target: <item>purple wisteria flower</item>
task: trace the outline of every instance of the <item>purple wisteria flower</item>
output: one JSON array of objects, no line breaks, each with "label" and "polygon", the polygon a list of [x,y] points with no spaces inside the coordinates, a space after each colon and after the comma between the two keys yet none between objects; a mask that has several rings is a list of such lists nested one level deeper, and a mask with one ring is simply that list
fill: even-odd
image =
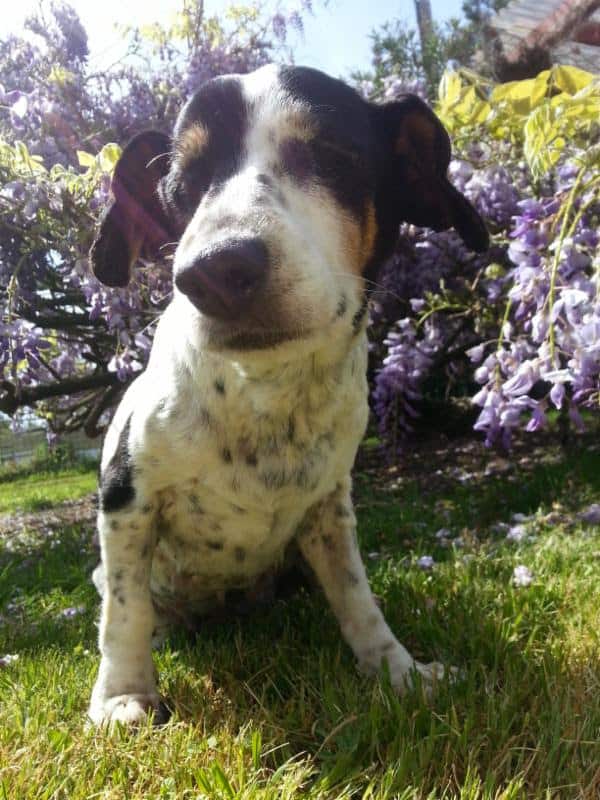
[{"label": "purple wisteria flower", "polygon": [[424,571],[428,571],[432,570],[435,565],[435,561],[433,557],[429,555],[423,555],[417,559],[416,563],[418,567]]},{"label": "purple wisteria flower", "polygon": [[591,525],[600,525],[600,503],[592,503],[589,507],[579,514],[579,519],[585,523]]},{"label": "purple wisteria flower", "polygon": [[71,619],[76,617],[86,612],[86,607],[82,605],[78,606],[74,606],[63,609],[60,613],[60,616],[67,619]]}]

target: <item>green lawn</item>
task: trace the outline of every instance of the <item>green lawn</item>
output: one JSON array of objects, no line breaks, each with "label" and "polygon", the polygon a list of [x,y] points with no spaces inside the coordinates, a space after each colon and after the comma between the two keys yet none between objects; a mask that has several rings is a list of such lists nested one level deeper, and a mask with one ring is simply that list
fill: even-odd
[{"label": "green lawn", "polygon": [[[600,498],[600,454],[578,450],[555,461],[496,477],[449,481],[428,492],[409,479],[391,491],[374,472],[357,475],[356,488],[362,546],[374,588],[398,637],[421,659],[438,659],[461,668],[461,678],[454,686],[443,685],[428,705],[417,690],[398,700],[385,681],[360,677],[321,596],[303,594],[275,605],[261,618],[208,629],[195,642],[180,634],[157,655],[161,688],[175,710],[171,722],[161,729],[110,735],[85,727],[85,711],[98,662],[95,644],[98,601],[88,579],[96,560],[89,530],[73,524],[33,545],[0,542],[0,653],[19,656],[0,670],[0,799],[91,798],[264,799],[336,798],[407,799],[596,798],[600,796],[600,527],[581,522],[578,513]],[[510,523],[514,513],[525,514],[523,542],[509,542],[497,523]],[[528,567],[533,577],[529,586],[514,586],[513,569],[520,565]],[[0,485],[0,505],[14,508],[15,485]],[[39,497],[51,497],[64,480],[55,475],[53,485],[38,482]],[[427,554],[436,560],[432,569],[420,568],[418,558]],[[448,544],[435,535],[441,527],[449,530]]]},{"label": "green lawn", "polygon": [[45,472],[18,478],[13,481],[0,482],[0,514],[11,513],[17,511],[36,511],[50,508],[57,503],[67,500],[78,499],[93,491],[97,484],[97,474],[94,470],[82,471],[76,468],[72,468],[61,472]]}]

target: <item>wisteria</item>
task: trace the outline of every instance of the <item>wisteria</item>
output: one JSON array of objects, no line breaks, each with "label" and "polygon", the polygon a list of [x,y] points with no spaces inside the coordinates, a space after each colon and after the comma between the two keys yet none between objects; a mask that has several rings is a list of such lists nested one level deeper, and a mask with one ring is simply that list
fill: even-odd
[{"label": "wisteria", "polygon": [[[600,198],[598,131],[581,116],[579,131],[549,167],[535,151],[526,160],[527,139],[517,132],[499,140],[495,132],[502,109],[489,107],[478,113],[490,115],[490,130],[477,124],[478,143],[466,135],[467,125],[457,132],[458,145],[448,173],[454,183],[477,207],[494,235],[489,253],[476,257],[466,251],[453,232],[435,233],[405,228],[395,255],[383,271],[371,308],[376,330],[383,330],[383,352],[375,339],[373,347],[381,358],[381,367],[376,371],[373,403],[383,438],[392,454],[402,445],[401,433],[413,429],[426,381],[434,377],[445,382],[445,394],[468,394],[480,411],[475,426],[489,445],[499,442],[509,448],[515,429],[534,431],[547,425],[550,410],[561,411],[577,429],[584,426],[583,410],[597,408],[600,401],[600,324],[598,291]],[[600,108],[600,89],[591,76],[575,71],[581,91],[565,95],[565,106],[586,94],[590,121]],[[550,82],[551,72],[540,77]],[[457,114],[457,102],[449,113]]]},{"label": "wisteria", "polygon": [[[600,402],[600,234],[600,146],[599,142],[600,90],[597,78],[572,68],[556,67],[527,82],[495,86],[465,71],[451,70],[443,76],[436,110],[454,139],[449,178],[484,216],[493,238],[488,253],[471,253],[454,231],[434,232],[403,223],[395,252],[370,286],[372,404],[384,443],[394,456],[419,417],[424,397],[470,400],[477,411],[475,427],[486,443],[509,446],[516,430],[536,431],[549,425],[556,415],[578,429]],[[82,427],[93,436],[102,430],[124,389],[146,364],[158,315],[170,299],[171,283],[168,254],[159,262],[139,262],[127,289],[106,289],[91,276],[87,255],[96,221],[108,199],[111,173],[122,146],[133,134],[148,127],[169,130],[181,104],[198,85],[217,74],[249,71],[275,58],[288,58],[288,34],[302,29],[302,15],[312,10],[308,0],[264,18],[254,6],[238,7],[225,23],[204,17],[202,4],[186,3],[171,27],[129,32],[128,57],[112,69],[95,74],[89,66],[87,35],[71,6],[55,4],[48,18],[32,17],[27,37],[7,36],[0,46],[0,410],[18,419],[19,408],[34,407],[54,432]],[[356,88],[376,103],[392,102],[407,91],[425,97],[428,89],[421,73],[401,74],[381,62],[374,78],[361,77]]]}]

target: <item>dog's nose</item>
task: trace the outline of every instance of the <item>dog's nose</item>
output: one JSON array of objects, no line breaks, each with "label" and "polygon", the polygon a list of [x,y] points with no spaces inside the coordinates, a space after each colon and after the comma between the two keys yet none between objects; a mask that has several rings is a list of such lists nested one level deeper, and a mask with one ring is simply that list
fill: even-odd
[{"label": "dog's nose", "polygon": [[257,238],[229,241],[199,256],[189,265],[178,271],[175,277],[176,286],[203,314],[223,319],[233,319],[241,315],[266,282],[269,264],[269,257],[267,248],[263,241]]}]

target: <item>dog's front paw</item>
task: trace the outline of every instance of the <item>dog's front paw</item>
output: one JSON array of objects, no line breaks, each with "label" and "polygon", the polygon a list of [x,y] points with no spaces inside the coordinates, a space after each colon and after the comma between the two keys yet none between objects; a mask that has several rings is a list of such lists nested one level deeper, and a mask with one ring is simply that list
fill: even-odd
[{"label": "dog's front paw", "polygon": [[426,665],[415,660],[409,670],[403,670],[400,674],[392,675],[392,684],[397,693],[402,694],[414,687],[418,674],[420,683],[427,697],[430,698],[435,690],[437,684],[442,681],[447,677],[451,680],[455,679],[458,673],[456,667],[445,667],[441,662],[431,662]]},{"label": "dog's front paw", "polygon": [[88,711],[88,715],[93,724],[100,726],[111,726],[118,722],[128,726],[138,726],[146,724],[151,715],[155,725],[164,724],[168,718],[168,710],[157,693],[139,694],[125,694],[104,698],[93,698]]}]

